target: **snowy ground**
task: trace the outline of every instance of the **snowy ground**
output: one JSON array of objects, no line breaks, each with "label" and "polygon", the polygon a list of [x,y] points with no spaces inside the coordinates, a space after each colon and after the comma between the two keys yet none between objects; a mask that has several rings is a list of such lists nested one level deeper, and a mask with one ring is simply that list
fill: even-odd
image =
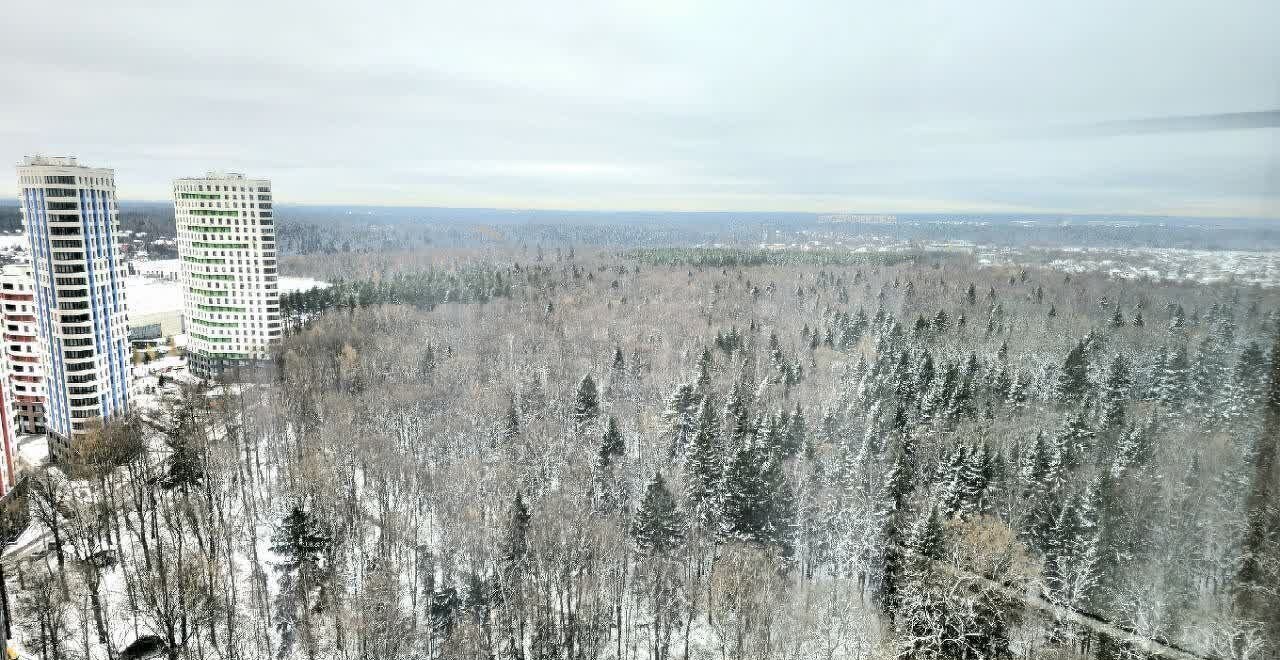
[{"label": "snowy ground", "polygon": [[0,233],[0,250],[21,249],[28,244],[24,233]]},{"label": "snowy ground", "polygon": [[135,260],[134,267],[140,274],[176,278],[180,270],[180,260],[176,259],[166,259],[162,260]]},{"label": "snowy ground", "polygon": [[331,284],[311,278],[297,277],[285,277],[283,276],[279,278],[279,289],[282,294],[308,290],[315,288],[327,288]]},{"label": "snowy ground", "polygon": [[49,453],[48,439],[46,435],[27,434],[21,434],[16,438],[17,457],[21,470],[32,469],[45,463]]},{"label": "snowy ground", "polygon": [[173,280],[165,280],[136,275],[126,277],[125,282],[129,312],[132,317],[182,310],[182,293],[180,284]]},{"label": "snowy ground", "polygon": [[25,255],[27,242],[24,234],[20,233],[11,234],[9,233],[0,233],[0,256],[9,261],[18,261]]},{"label": "snowy ground", "polygon": [[[137,316],[182,310],[182,292],[180,284],[175,279],[180,269],[180,261],[176,259],[137,261],[133,265],[140,274],[127,277],[125,283],[129,305],[129,310],[132,315]],[[281,276],[279,280],[279,291],[285,293],[306,290],[317,287],[328,287],[328,283],[310,278]]]},{"label": "snowy ground", "polygon": [[[164,355],[145,365],[136,365],[131,367],[132,385],[132,404],[140,410],[145,411],[154,407],[164,392],[176,390],[178,381],[187,382],[194,380],[188,371],[185,356]],[[166,377],[165,387],[160,387],[158,378],[162,375]]]}]

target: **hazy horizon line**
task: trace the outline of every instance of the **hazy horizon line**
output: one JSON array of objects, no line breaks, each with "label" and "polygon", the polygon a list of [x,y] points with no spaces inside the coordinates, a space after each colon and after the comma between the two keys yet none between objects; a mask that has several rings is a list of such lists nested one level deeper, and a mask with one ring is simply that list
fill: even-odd
[{"label": "hazy horizon line", "polygon": [[[276,206],[319,207],[329,208],[344,207],[374,209],[407,209],[469,211],[488,211],[518,213],[621,214],[731,215],[736,214],[765,215],[798,215],[821,216],[839,215],[860,216],[992,216],[1006,217],[1024,215],[1033,216],[1100,217],[1125,217],[1216,220],[1280,221],[1280,216],[1266,215],[1202,213],[1189,212],[1177,213],[1161,213],[1149,211],[1092,211],[1025,208],[1020,210],[1007,208],[939,210],[845,210],[752,209],[683,209],[531,206],[441,205],[407,202],[333,202],[276,200]],[[128,204],[173,204],[173,199],[137,198],[117,197],[118,202]],[[19,202],[15,197],[3,196],[0,200],[2,206],[19,206]]]}]

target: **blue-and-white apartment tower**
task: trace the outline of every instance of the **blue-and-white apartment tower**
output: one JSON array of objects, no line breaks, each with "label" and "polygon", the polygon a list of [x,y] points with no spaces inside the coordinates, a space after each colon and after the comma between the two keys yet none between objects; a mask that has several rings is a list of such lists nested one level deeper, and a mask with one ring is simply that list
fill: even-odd
[{"label": "blue-and-white apartment tower", "polygon": [[24,229],[29,243],[39,341],[47,372],[46,426],[50,435],[50,450],[56,455],[63,455],[77,437],[93,426],[94,421],[118,415],[128,408],[128,329],[123,262],[118,244],[119,228],[113,169],[80,166],[74,157],[27,157],[18,168],[19,190]]}]

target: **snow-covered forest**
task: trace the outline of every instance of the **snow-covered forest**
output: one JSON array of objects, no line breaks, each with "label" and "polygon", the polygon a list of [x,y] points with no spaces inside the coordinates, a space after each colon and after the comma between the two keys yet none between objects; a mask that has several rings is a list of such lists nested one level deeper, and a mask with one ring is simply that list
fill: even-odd
[{"label": "snow-covered forest", "polygon": [[1280,499],[1276,463],[1280,432],[1280,295],[1259,287],[1108,279],[1104,274],[983,267],[963,257],[924,253],[817,263],[782,252],[769,259],[700,259],[695,251],[496,256],[459,266],[387,271],[284,297],[291,328],[273,365],[254,384],[187,387],[102,429],[68,461],[30,475],[21,492],[30,526],[3,566],[15,636],[32,655],[49,660],[114,658],[141,637],[174,659],[292,658],[707,659],[1037,658],[1275,658],[1280,647]]}]

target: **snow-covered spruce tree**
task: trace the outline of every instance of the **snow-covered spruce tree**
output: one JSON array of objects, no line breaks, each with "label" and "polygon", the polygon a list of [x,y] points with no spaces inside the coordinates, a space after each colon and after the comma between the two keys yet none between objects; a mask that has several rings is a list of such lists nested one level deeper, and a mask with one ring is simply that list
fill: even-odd
[{"label": "snow-covered spruce tree", "polygon": [[576,430],[580,433],[586,431],[596,420],[600,413],[599,393],[595,382],[591,375],[587,374],[581,380],[576,391],[572,412],[572,419]]},{"label": "snow-covered spruce tree", "polygon": [[710,528],[715,525],[722,493],[723,459],[720,421],[713,397],[707,395],[699,405],[697,427],[684,463],[685,477],[685,502],[694,520],[705,527]]},{"label": "snow-covered spruce tree", "polygon": [[675,499],[660,474],[655,474],[646,487],[645,494],[631,524],[630,531],[642,559],[637,571],[637,591],[641,598],[648,603],[650,650],[650,657],[656,660],[668,659],[672,635],[684,613],[678,594],[680,587],[679,570],[679,557],[673,556],[685,541],[686,523]]},{"label": "snow-covered spruce tree", "polygon": [[624,440],[616,416],[609,415],[598,447],[592,486],[596,505],[600,511],[611,512],[626,504],[627,490],[624,480],[617,472],[616,463],[623,458],[626,449]]},{"label": "snow-covered spruce tree", "polygon": [[1180,410],[1186,403],[1188,389],[1189,365],[1187,349],[1185,343],[1180,342],[1167,353],[1165,361],[1161,366],[1161,371],[1157,380],[1157,397],[1169,410]]},{"label": "snow-covered spruce tree", "polygon": [[1241,420],[1252,417],[1261,421],[1262,402],[1266,393],[1267,381],[1267,358],[1258,342],[1250,341],[1244,347],[1236,360],[1229,387],[1222,390],[1218,404],[1224,418],[1229,421]]},{"label": "snow-covered spruce tree", "polygon": [[287,657],[295,642],[301,642],[308,655],[314,655],[315,643],[312,615],[321,611],[325,604],[321,592],[326,586],[326,574],[323,564],[332,540],[328,528],[301,504],[294,504],[272,537],[271,551],[282,559],[274,566],[279,575],[280,590],[276,602],[276,626],[281,638],[280,657]]},{"label": "snow-covered spruce tree", "polygon": [[750,395],[746,387],[738,380],[732,386],[726,406],[725,414],[730,443],[729,446],[735,451],[755,435],[755,431],[750,402]]},{"label": "snow-covered spruce tree", "polygon": [[696,428],[698,399],[693,385],[682,383],[671,394],[662,415],[662,423],[669,448],[670,457],[675,458],[683,454]]},{"label": "snow-covered spruce tree", "polygon": [[1061,448],[1061,459],[1065,470],[1075,470],[1088,458],[1092,455],[1095,434],[1089,424],[1087,410],[1082,405],[1066,419],[1055,437],[1055,444]]},{"label": "snow-covered spruce tree", "polygon": [[598,453],[598,462],[603,465],[611,465],[623,456],[626,448],[617,418],[613,415],[608,415],[606,426],[601,438],[601,442]]},{"label": "snow-covered spruce tree", "polygon": [[684,534],[685,522],[675,498],[668,488],[661,474],[655,474],[646,487],[645,494],[632,522],[631,532],[637,546],[643,553],[662,555],[668,554],[679,546]]},{"label": "snow-covered spruce tree", "polygon": [[878,579],[873,581],[875,597],[892,621],[898,605],[898,595],[905,569],[905,548],[908,538],[910,515],[908,504],[914,485],[910,464],[904,452],[899,449],[893,452],[891,462],[884,476],[884,483],[880,490],[875,512],[878,529],[878,546],[880,550]]},{"label": "snow-covered spruce tree", "polygon": [[1103,431],[1114,432],[1124,427],[1126,411],[1133,385],[1132,368],[1128,359],[1122,354],[1117,354],[1113,359],[1108,367],[1101,398],[1100,424]]},{"label": "snow-covered spruce tree", "polygon": [[1080,403],[1086,394],[1089,386],[1088,375],[1088,363],[1083,340],[1078,342],[1068,353],[1059,372],[1057,384],[1057,394],[1059,401],[1068,406]]},{"label": "snow-covered spruce tree", "polygon": [[519,437],[521,425],[520,413],[514,394],[510,399],[503,421],[502,436],[503,440],[509,444],[515,441]]},{"label": "snow-covered spruce tree", "polygon": [[[1215,405],[1225,384],[1229,382],[1226,355],[1225,335],[1220,331],[1207,334],[1201,342],[1188,378],[1190,412],[1198,418],[1208,421],[1220,417],[1223,411]],[[1224,328],[1224,324],[1215,324],[1214,328]]]},{"label": "snow-covered spruce tree", "polygon": [[789,557],[793,549],[792,534],[794,526],[795,504],[791,486],[783,470],[782,455],[763,446],[758,439],[748,441],[738,450],[727,468],[723,483],[722,510],[722,534],[727,537],[777,549],[780,555]]},{"label": "snow-covered spruce tree", "polygon": [[1241,549],[1243,555],[1237,579],[1237,602],[1241,611],[1263,624],[1266,636],[1271,643],[1280,643],[1280,589],[1275,588],[1280,582],[1280,472],[1276,469],[1280,456],[1280,325],[1277,325],[1273,339],[1267,392],[1263,403],[1265,419],[1262,433],[1258,435],[1254,455],[1254,470],[1246,503],[1247,525]]},{"label": "snow-covered spruce tree", "polygon": [[943,463],[939,465],[938,476],[939,489],[937,497],[937,509],[944,520],[954,517],[960,513],[966,488],[964,482],[967,457],[967,449],[962,443],[955,443],[947,453]]}]

